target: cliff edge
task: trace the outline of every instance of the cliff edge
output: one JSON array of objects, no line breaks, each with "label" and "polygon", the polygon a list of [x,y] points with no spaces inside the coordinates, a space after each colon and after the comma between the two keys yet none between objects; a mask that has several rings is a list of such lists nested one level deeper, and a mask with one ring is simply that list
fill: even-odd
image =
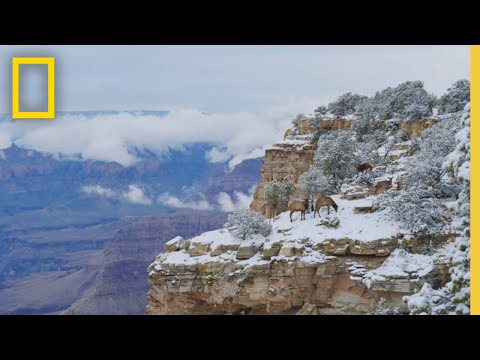
[{"label": "cliff edge", "polygon": [[[413,249],[405,250],[400,244],[404,237],[401,227],[386,211],[375,211],[373,204],[378,195],[371,186],[360,184],[356,186],[345,186],[338,195],[331,196],[338,205],[338,213],[329,215],[323,210],[320,219],[308,212],[305,221],[300,221],[300,213],[295,213],[291,223],[288,213],[280,214],[272,224],[272,231],[269,236],[255,235],[245,240],[236,239],[229,228],[208,232],[188,240],[181,237],[174,238],[165,245],[165,253],[159,255],[149,268],[149,285],[147,314],[362,314],[374,311],[381,300],[398,312],[407,311],[402,298],[421,288],[425,281],[440,287],[448,281],[448,272],[442,250],[432,256]],[[260,181],[250,208],[262,214],[263,196],[263,185],[270,181],[287,178],[296,183],[302,173],[308,170],[314,159],[316,147],[311,140],[313,136],[305,125],[300,124],[298,133],[287,131],[284,141],[266,150]],[[402,160],[409,155],[410,140],[396,145],[389,157],[391,165],[377,181],[398,176],[402,171]],[[337,124],[334,119],[328,122],[329,130],[339,130],[352,124],[340,118]],[[438,247],[449,239],[444,238],[438,241]],[[395,184],[395,188],[401,189],[400,184]]]}]

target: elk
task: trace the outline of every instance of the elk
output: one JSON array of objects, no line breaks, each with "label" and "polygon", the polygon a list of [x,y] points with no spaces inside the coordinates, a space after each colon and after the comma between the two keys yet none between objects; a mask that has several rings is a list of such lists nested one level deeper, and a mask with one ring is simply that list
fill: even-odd
[{"label": "elk", "polygon": [[270,220],[268,221],[272,220],[273,223],[277,214],[277,205],[275,204],[263,204],[261,208],[262,213]]},{"label": "elk", "polygon": [[300,221],[305,220],[305,213],[308,209],[309,202],[308,199],[298,198],[289,201],[287,207],[290,212],[290,218],[291,222],[293,222],[292,218],[292,214],[295,212],[300,211],[301,213],[301,217]]},{"label": "elk", "polygon": [[317,198],[315,202],[315,206],[314,219],[317,212],[320,218],[320,211],[323,206],[327,206],[327,211],[329,215],[329,211],[331,205],[336,213],[338,210],[338,206],[331,197],[322,196],[318,198]]},{"label": "elk", "polygon": [[357,171],[357,173],[362,173],[368,171],[372,171],[373,169],[373,165],[367,162],[368,163],[363,163],[358,165],[356,169]]},{"label": "elk", "polygon": [[375,195],[377,195],[379,190],[381,190],[385,191],[392,187],[392,181],[393,177],[389,177],[389,180],[378,181],[375,186]]}]

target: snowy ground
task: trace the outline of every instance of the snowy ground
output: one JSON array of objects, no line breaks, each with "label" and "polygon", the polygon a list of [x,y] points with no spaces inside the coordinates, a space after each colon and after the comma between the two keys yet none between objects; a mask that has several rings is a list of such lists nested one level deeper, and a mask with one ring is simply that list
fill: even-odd
[{"label": "snowy ground", "polygon": [[[336,218],[341,221],[339,227],[335,228],[330,228],[318,225],[320,220],[317,215],[315,219],[312,212],[306,215],[306,221],[300,221],[300,212],[292,214],[293,223],[290,222],[289,213],[284,213],[279,216],[273,224],[273,229],[272,234],[268,237],[270,241],[289,240],[308,238],[315,243],[330,239],[341,239],[346,238],[365,242],[394,237],[400,232],[399,224],[392,221],[386,212],[379,212],[368,214],[355,214],[353,211],[355,207],[360,207],[371,206],[374,196],[367,199],[353,200],[348,200],[340,199],[340,195],[335,195],[331,197],[337,204],[339,208],[337,213],[332,209],[330,209],[330,218]],[[322,208],[321,215],[321,219],[325,219],[327,216],[326,208]],[[279,233],[278,230],[288,230]]]},{"label": "snowy ground", "polygon": [[[331,209],[330,218],[336,218],[341,221],[337,228],[329,228],[319,224],[320,220],[327,218],[327,212],[324,207],[320,217],[313,218],[313,212],[307,213],[305,221],[300,221],[300,212],[292,215],[293,222],[290,223],[289,212],[281,213],[272,224],[273,229],[270,235],[266,237],[255,235],[245,240],[240,240],[234,237],[227,229],[223,229],[207,232],[190,240],[190,249],[203,246],[209,247],[210,252],[204,255],[191,257],[189,253],[180,251],[163,254],[159,260],[164,263],[172,263],[190,265],[215,261],[222,262],[235,261],[241,265],[256,264],[261,261],[259,253],[249,260],[239,261],[235,260],[235,251],[229,251],[217,256],[211,256],[211,252],[221,246],[236,245],[261,247],[269,248],[274,244],[279,242],[288,247],[288,243],[295,246],[308,240],[311,245],[320,244],[327,240],[344,239],[356,240],[366,242],[395,237],[400,231],[399,224],[391,220],[386,212],[379,212],[368,214],[353,214],[354,207],[370,206],[374,198],[373,196],[367,199],[355,200],[343,200],[337,195],[332,197],[339,207],[337,214]],[[328,258],[320,252],[309,250],[302,257],[306,261],[321,262]]]},{"label": "snowy ground", "polygon": [[[340,220],[340,225],[336,228],[330,228],[319,225],[319,221],[328,217],[326,208],[322,208],[321,217],[316,216],[311,212],[306,214],[306,220],[300,222],[300,211],[292,215],[293,222],[290,222],[289,212],[281,213],[272,224],[273,229],[270,235],[266,237],[258,235],[241,242],[244,243],[253,242],[257,243],[266,242],[289,241],[298,240],[309,238],[312,243],[320,243],[328,239],[342,239],[346,238],[366,242],[394,237],[400,232],[399,224],[391,220],[386,210],[369,214],[355,214],[353,211],[355,207],[371,206],[374,196],[365,199],[355,200],[341,200],[339,195],[331,196],[339,207],[337,214],[331,207],[329,218],[336,218]],[[209,243],[212,250],[221,245],[240,243],[241,240],[236,239],[225,228],[205,233],[191,239],[191,243]]]},{"label": "snowy ground", "polygon": [[379,268],[366,272],[363,277],[363,283],[370,288],[373,283],[379,281],[384,281],[388,278],[415,278],[424,277],[434,269],[434,263],[437,258],[437,256],[426,255],[409,253],[401,249],[396,249]]}]

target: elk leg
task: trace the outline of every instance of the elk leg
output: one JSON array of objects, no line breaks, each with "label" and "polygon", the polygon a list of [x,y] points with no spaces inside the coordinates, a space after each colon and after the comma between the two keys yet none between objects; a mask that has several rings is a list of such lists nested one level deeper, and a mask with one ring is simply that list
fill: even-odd
[{"label": "elk leg", "polygon": [[291,222],[293,222],[292,219],[292,213],[294,212],[290,211],[290,218]]}]

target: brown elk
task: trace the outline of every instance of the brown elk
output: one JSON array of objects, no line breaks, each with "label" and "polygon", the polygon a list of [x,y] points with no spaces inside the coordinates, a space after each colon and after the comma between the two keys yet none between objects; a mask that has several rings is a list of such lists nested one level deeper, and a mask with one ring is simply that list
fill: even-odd
[{"label": "brown elk", "polygon": [[275,218],[277,214],[277,208],[276,204],[263,204],[261,208],[262,213],[270,220],[273,222],[275,221]]},{"label": "brown elk", "polygon": [[385,191],[391,188],[392,186],[392,181],[393,177],[389,177],[389,180],[378,181],[375,186],[375,195],[377,195],[379,190],[381,190]]},{"label": "brown elk", "polygon": [[330,205],[337,213],[338,209],[338,206],[331,197],[322,196],[318,198],[317,198],[315,202],[315,206],[314,219],[317,212],[320,218],[320,211],[322,207],[326,206],[328,214],[329,214]]},{"label": "brown elk", "polygon": [[369,163],[361,163],[363,164],[359,164],[356,169],[357,171],[357,173],[362,173],[368,171],[372,171],[373,169],[373,165]]},{"label": "brown elk", "polygon": [[300,211],[301,213],[301,217],[300,221],[305,220],[305,214],[308,209],[309,202],[308,199],[298,198],[289,201],[287,207],[290,212],[290,218],[291,222],[293,222],[292,218],[292,214],[295,212]]}]

